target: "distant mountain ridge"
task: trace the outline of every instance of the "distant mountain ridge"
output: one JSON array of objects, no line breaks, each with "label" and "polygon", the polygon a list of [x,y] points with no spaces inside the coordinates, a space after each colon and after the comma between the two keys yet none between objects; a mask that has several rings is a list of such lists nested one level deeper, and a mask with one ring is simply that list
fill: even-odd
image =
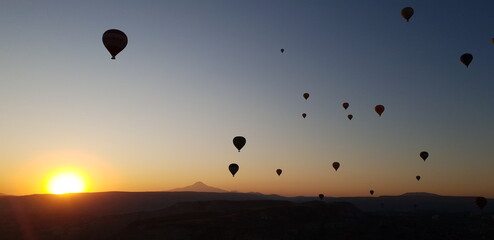
[{"label": "distant mountain ridge", "polygon": [[176,188],[168,191],[180,192],[184,191],[197,192],[219,192],[217,193],[229,192],[227,191],[222,189],[209,186],[200,181],[188,186],[181,188]]}]

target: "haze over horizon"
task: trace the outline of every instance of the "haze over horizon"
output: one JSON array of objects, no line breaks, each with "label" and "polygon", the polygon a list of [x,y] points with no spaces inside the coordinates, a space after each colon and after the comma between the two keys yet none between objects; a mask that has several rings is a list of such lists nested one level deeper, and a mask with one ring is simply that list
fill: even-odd
[{"label": "haze over horizon", "polygon": [[[0,193],[17,195],[48,193],[47,182],[58,172],[75,171],[83,176],[88,192],[121,191],[160,191],[186,186],[199,180],[221,189],[289,196],[367,196],[372,188],[376,195],[398,195],[409,192],[423,192],[453,196],[480,196],[494,198],[494,120],[493,95],[494,57],[493,2],[380,0],[376,1],[229,1],[225,0],[153,1],[144,4],[132,1],[95,1],[71,2],[50,0],[42,2],[4,1],[0,10],[0,150]],[[128,37],[128,46],[112,61],[102,42],[102,34],[109,29],[121,29]],[[232,143],[234,136],[244,136],[248,142],[239,153]],[[401,9],[408,6],[416,10],[408,23],[400,15]],[[460,61],[460,55],[471,52],[473,60],[467,69]],[[232,162],[240,165],[234,178],[227,169]],[[380,118],[374,111],[374,106],[384,104],[385,110]],[[430,155],[425,162],[418,155],[426,150]],[[331,165],[336,161],[342,165],[336,172]],[[307,101],[301,96],[306,92],[311,94]],[[349,109],[343,109],[342,102],[349,102]],[[275,172],[278,168],[284,171],[279,177]]]}]

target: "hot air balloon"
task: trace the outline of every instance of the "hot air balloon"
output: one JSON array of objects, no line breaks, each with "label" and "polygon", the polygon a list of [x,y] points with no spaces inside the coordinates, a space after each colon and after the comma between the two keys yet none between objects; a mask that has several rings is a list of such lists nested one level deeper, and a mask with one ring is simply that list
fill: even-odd
[{"label": "hot air balloon", "polygon": [[115,29],[110,29],[105,32],[102,37],[102,40],[105,47],[110,53],[113,57],[110,59],[115,59],[115,56],[125,48],[128,42],[127,36],[122,31]]},{"label": "hot air balloon", "polygon": [[282,173],[282,169],[277,169],[276,172],[278,175],[279,177]]},{"label": "hot air balloon", "polygon": [[305,118],[306,118],[307,114],[306,113],[302,113],[302,117]]},{"label": "hot air balloon", "polygon": [[240,136],[236,136],[235,138],[234,136],[233,143],[234,145],[238,150],[239,153],[242,148],[243,148],[246,143],[246,139],[244,137]]},{"label": "hot air balloon", "polygon": [[333,162],[332,167],[333,165],[333,168],[337,171],[340,166],[340,163],[338,162]]},{"label": "hot air balloon", "polygon": [[308,99],[310,95],[308,94],[310,93],[304,93],[303,96],[306,100]]},{"label": "hot air balloon", "polygon": [[350,114],[347,116],[349,120],[352,120],[353,118],[353,116],[354,115]]},{"label": "hot air balloon", "polygon": [[280,50],[281,53],[284,53],[285,50],[282,48]]},{"label": "hot air balloon", "polygon": [[491,44],[492,42],[494,45],[494,38],[492,38],[491,40]]},{"label": "hot air balloon", "polygon": [[345,110],[349,107],[349,103],[345,102],[342,104],[342,105]]},{"label": "hot air balloon", "polygon": [[234,177],[237,172],[238,172],[239,168],[240,167],[236,164],[234,163],[229,165],[229,170],[231,173],[233,177]]},{"label": "hot air balloon", "polygon": [[482,197],[477,197],[475,200],[476,205],[482,210],[482,209],[486,206],[487,202],[486,198]]},{"label": "hot air balloon", "polygon": [[428,152],[424,151],[423,150],[420,154],[420,157],[425,161],[428,157],[429,156]]},{"label": "hot air balloon", "polygon": [[416,176],[417,181],[418,181],[422,178],[420,176]]},{"label": "hot air balloon", "polygon": [[372,196],[374,194],[374,190],[371,190],[369,191]]},{"label": "hot air balloon", "polygon": [[375,108],[375,112],[380,116],[381,116],[385,109],[383,105],[376,105]]},{"label": "hot air balloon", "polygon": [[324,194],[319,194],[320,201],[321,200],[323,200],[324,196]]},{"label": "hot air balloon", "polygon": [[401,10],[401,16],[408,22],[411,17],[412,17],[414,13],[414,9],[410,7],[406,7]]},{"label": "hot air balloon", "polygon": [[473,60],[473,56],[469,53],[467,53],[463,54],[460,58],[460,61],[468,68],[469,65],[472,61]]}]

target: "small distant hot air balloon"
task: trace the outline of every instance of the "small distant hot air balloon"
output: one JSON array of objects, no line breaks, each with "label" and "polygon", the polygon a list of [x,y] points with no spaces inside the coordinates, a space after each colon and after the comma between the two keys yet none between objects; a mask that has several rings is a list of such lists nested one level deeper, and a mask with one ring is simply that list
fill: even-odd
[{"label": "small distant hot air balloon", "polygon": [[244,137],[240,136],[236,136],[235,138],[234,136],[233,143],[234,145],[238,150],[239,153],[242,148],[243,148],[246,143],[246,139]]},{"label": "small distant hot air balloon", "polygon": [[308,99],[310,95],[308,94],[310,93],[304,93],[303,96],[306,100]]},{"label": "small distant hot air balloon", "polygon": [[302,113],[302,117],[305,119],[307,115],[306,113]]},{"label": "small distant hot air balloon", "polygon": [[494,38],[492,38],[491,40],[491,44],[492,42],[494,45]]},{"label": "small distant hot air balloon", "polygon": [[374,190],[371,190],[369,191],[372,196],[374,194]]},{"label": "small distant hot air balloon", "polygon": [[323,200],[324,196],[324,194],[319,194],[320,201],[321,200]]},{"label": "small distant hot air balloon", "polygon": [[333,162],[332,167],[333,165],[333,168],[337,171],[340,166],[340,163],[338,162]]},{"label": "small distant hot air balloon", "polygon": [[411,17],[412,17],[414,13],[414,9],[410,7],[406,7],[401,10],[401,16],[408,22]]},{"label": "small distant hot air balloon", "polygon": [[345,110],[349,107],[349,103],[348,102],[344,102],[342,105]]},{"label": "small distant hot air balloon", "polygon": [[476,205],[482,210],[482,209],[486,206],[487,202],[486,198],[482,197],[477,197],[475,200]]},{"label": "small distant hot air balloon", "polygon": [[376,105],[375,108],[375,112],[380,116],[381,116],[385,109],[383,105]]},{"label": "small distant hot air balloon", "polygon": [[472,62],[473,58],[472,54],[468,53],[463,54],[460,58],[460,60],[468,69],[469,64]]},{"label": "small distant hot air balloon", "polygon": [[229,165],[229,170],[231,173],[233,177],[234,177],[237,172],[238,172],[239,168],[240,167],[236,164],[234,163]]},{"label": "small distant hot air balloon", "polygon": [[350,114],[346,117],[350,120],[354,119],[353,118],[353,115],[351,114]]},{"label": "small distant hot air balloon", "polygon": [[277,169],[276,172],[278,175],[279,177],[282,173],[282,169]]},{"label": "small distant hot air balloon", "polygon": [[427,159],[429,155],[428,152],[424,151],[423,150],[420,154],[420,156],[425,162],[426,160]]},{"label": "small distant hot air balloon", "polygon": [[417,181],[418,181],[422,178],[420,176],[416,176]]},{"label": "small distant hot air balloon", "polygon": [[102,37],[102,40],[105,47],[110,53],[113,57],[110,59],[115,59],[115,56],[125,48],[128,42],[127,36],[122,31],[115,29],[110,29],[105,32]]},{"label": "small distant hot air balloon", "polygon": [[282,53],[284,53],[285,49],[284,51],[284,48],[281,48],[280,51]]}]

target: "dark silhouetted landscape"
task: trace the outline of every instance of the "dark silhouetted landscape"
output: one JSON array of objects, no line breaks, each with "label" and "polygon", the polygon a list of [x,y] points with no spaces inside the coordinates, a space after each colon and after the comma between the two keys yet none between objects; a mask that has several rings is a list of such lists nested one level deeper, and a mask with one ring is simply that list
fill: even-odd
[{"label": "dark silhouetted landscape", "polygon": [[[494,239],[494,214],[489,206],[480,211],[475,204],[473,197],[451,197],[425,193],[409,193],[397,196],[332,198],[327,197],[322,201],[315,197],[285,197],[277,195],[266,195],[258,193],[169,191],[165,192],[110,192],[55,195],[0,196],[0,239]],[[210,187],[202,183],[197,183],[183,189],[198,189],[220,191],[225,190]]]}]

